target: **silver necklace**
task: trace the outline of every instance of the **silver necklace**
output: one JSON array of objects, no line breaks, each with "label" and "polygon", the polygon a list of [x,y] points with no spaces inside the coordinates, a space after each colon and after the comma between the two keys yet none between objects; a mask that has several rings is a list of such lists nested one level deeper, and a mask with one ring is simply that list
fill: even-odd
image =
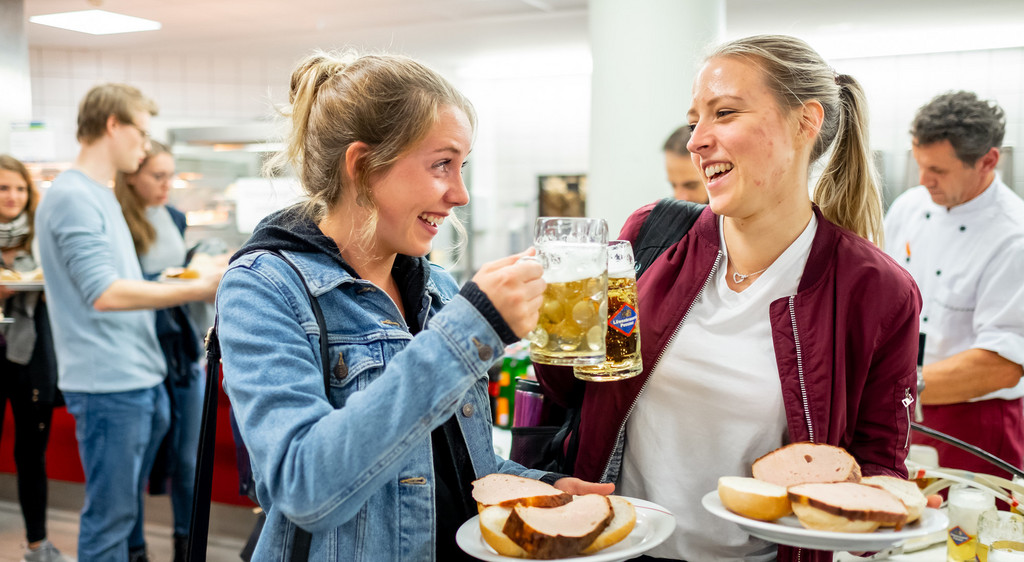
[{"label": "silver necklace", "polygon": [[764,268],[764,269],[744,275],[739,273],[734,270],[732,277],[735,284],[739,284],[743,282],[750,277],[757,275],[766,271],[768,267]]}]

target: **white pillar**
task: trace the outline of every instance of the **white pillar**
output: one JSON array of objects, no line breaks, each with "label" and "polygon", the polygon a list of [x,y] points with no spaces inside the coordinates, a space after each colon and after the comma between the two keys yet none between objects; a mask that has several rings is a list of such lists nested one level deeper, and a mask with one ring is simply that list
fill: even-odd
[{"label": "white pillar", "polygon": [[24,0],[0,0],[0,86],[0,142],[0,153],[8,153],[10,149],[10,131],[12,122],[30,121],[32,112],[28,45],[25,27]]},{"label": "white pillar", "polygon": [[693,78],[707,46],[719,42],[725,33],[725,0],[589,0],[589,27],[593,60],[590,159],[586,215],[608,219],[610,236],[615,237],[629,213],[643,205],[672,194],[666,175],[661,147],[670,133],[685,122],[690,102]]}]

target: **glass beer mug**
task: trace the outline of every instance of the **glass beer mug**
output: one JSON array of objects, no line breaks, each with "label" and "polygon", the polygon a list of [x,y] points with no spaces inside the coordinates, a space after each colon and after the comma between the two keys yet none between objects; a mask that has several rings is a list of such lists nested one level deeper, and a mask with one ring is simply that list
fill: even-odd
[{"label": "glass beer mug", "polygon": [[1024,516],[1006,511],[998,511],[993,509],[983,512],[979,517],[976,555],[979,562],[1017,562],[1024,561]]},{"label": "glass beer mug", "polygon": [[604,360],[607,310],[607,223],[602,219],[567,217],[539,217],[536,222],[534,244],[537,253],[535,258],[544,268],[543,277],[547,284],[543,297],[538,324],[529,335],[531,360],[536,363],[577,366],[598,364]]},{"label": "glass beer mug", "polygon": [[970,562],[978,560],[977,556],[978,534],[979,519],[983,512],[994,508],[995,502],[993,494],[986,490],[965,484],[960,483],[952,485],[948,494],[948,514],[949,522],[947,526],[947,562]]},{"label": "glass beer mug", "polygon": [[606,343],[606,355],[604,361],[598,365],[573,367],[576,378],[592,381],[609,381],[622,380],[638,375],[642,370],[642,363],[640,351],[640,329],[638,315],[637,285],[634,264],[634,257],[631,245],[627,240],[613,240],[608,243],[608,307]]}]

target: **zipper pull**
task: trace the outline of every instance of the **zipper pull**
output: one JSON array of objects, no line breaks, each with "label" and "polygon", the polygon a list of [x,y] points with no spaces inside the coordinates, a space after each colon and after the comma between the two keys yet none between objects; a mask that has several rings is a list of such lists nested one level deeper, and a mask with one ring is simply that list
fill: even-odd
[{"label": "zipper pull", "polygon": [[916,401],[914,399],[911,395],[910,389],[908,387],[905,391],[905,398],[901,401],[904,407],[907,408]]}]

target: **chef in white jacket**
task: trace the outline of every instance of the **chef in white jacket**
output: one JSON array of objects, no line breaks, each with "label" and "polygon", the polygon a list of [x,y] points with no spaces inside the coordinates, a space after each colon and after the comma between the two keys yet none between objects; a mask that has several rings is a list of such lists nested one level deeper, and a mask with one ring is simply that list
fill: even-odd
[{"label": "chef in white jacket", "polygon": [[[912,274],[922,293],[921,331],[926,334],[924,365],[925,388],[920,397],[923,404],[924,425],[962,439],[1020,467],[1024,458],[1024,425],[1022,367],[1024,360],[1024,201],[1003,183],[996,170],[1005,129],[1005,112],[994,103],[978,99],[974,93],[960,91],[940,95],[918,110],[912,126],[913,154],[919,168],[921,185],[904,192],[891,206],[885,218],[885,250]],[[917,433],[913,441],[937,447],[940,466],[1008,476],[987,461]]]}]

